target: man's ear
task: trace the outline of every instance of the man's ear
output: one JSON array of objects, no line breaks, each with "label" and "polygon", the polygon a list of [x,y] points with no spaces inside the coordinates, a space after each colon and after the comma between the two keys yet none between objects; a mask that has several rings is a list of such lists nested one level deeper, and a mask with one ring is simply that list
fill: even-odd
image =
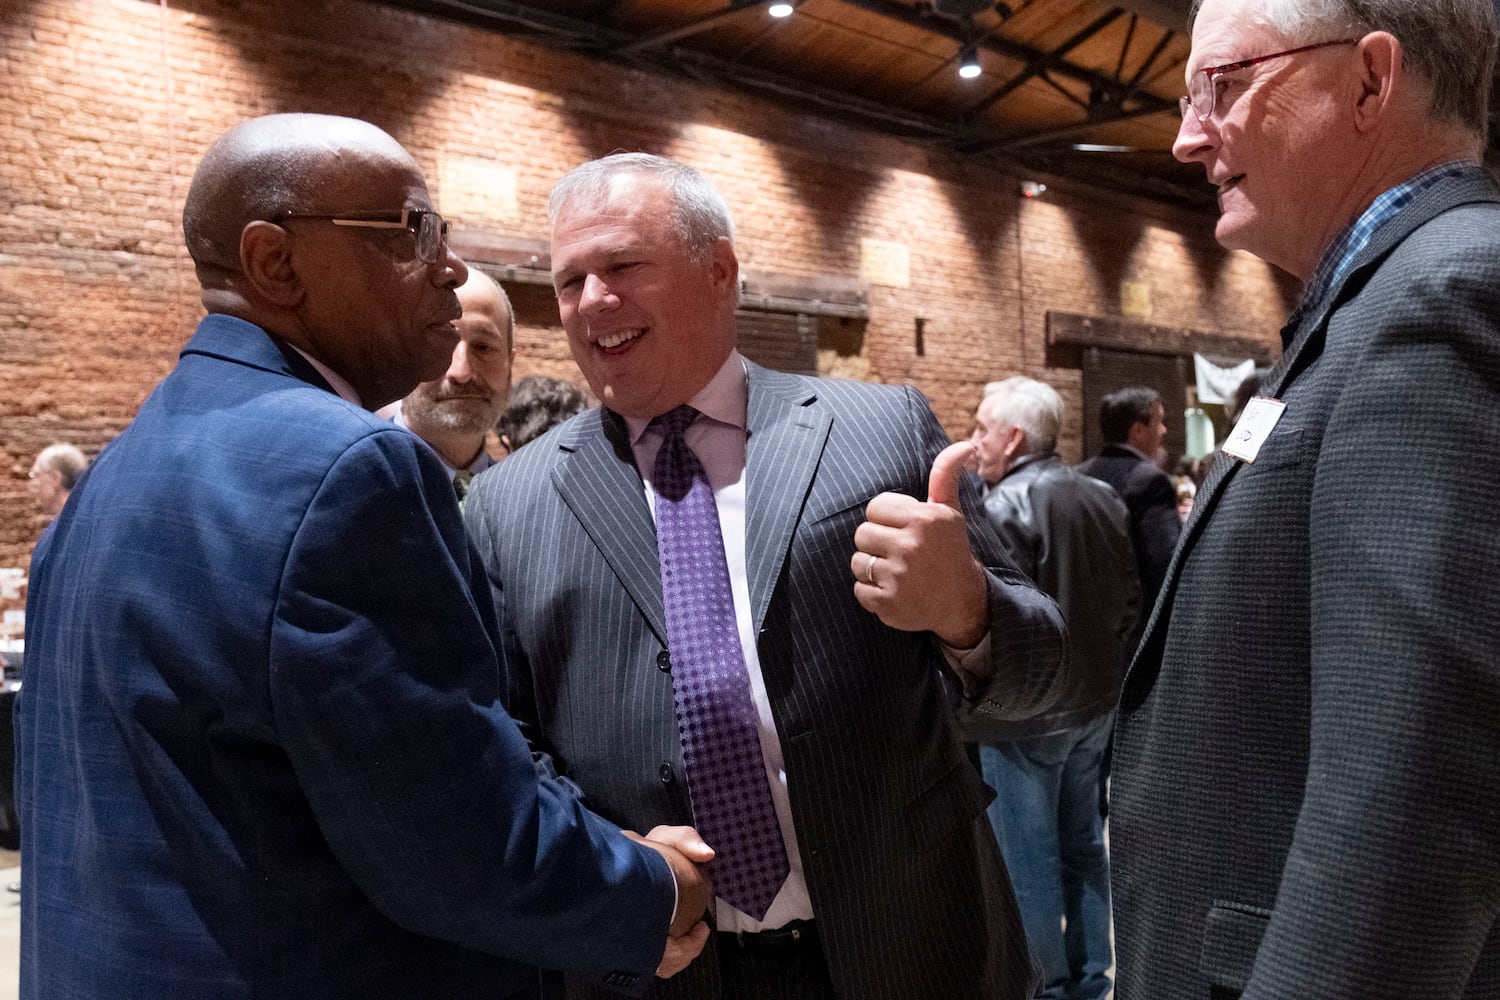
[{"label": "man's ear", "polygon": [[283,307],[293,307],[300,303],[304,290],[292,259],[290,234],[282,227],[266,221],[255,221],[248,224],[241,233],[240,246],[241,271],[248,290],[269,303]]},{"label": "man's ear", "polygon": [[1404,72],[1402,47],[1400,41],[1388,32],[1378,31],[1366,35],[1358,44],[1357,53],[1359,68],[1359,89],[1354,111],[1356,127],[1367,133],[1389,115],[1398,96],[1402,96],[1407,82]]},{"label": "man's ear", "polygon": [[710,250],[710,262],[715,286],[727,289],[731,295],[736,294],[738,287],[738,262],[731,240],[726,237],[719,237],[714,242]]},{"label": "man's ear", "polygon": [[1003,445],[1003,454],[1009,459],[1021,454],[1026,444],[1026,438],[1024,430],[1014,425],[1007,431]]}]

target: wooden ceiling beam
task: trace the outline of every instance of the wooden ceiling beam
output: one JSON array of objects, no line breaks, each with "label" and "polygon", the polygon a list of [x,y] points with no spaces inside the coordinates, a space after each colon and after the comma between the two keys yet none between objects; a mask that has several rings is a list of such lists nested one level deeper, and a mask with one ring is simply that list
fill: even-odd
[{"label": "wooden ceiling beam", "polygon": [[745,12],[766,6],[771,0],[732,0],[728,8],[699,18],[677,28],[641,37],[617,49],[619,54],[628,56],[649,49],[658,48],[692,36],[715,27]]},{"label": "wooden ceiling beam", "polygon": [[[1144,94],[1135,99],[1140,106],[1127,112],[1115,105],[1089,121],[1027,136],[1007,136],[963,118],[941,117],[732,61],[654,36],[634,35],[600,24],[546,11],[517,0],[371,0],[378,3],[417,9],[500,30],[520,31],[551,44],[640,68],[665,72],[742,92],[753,92],[960,155],[974,154],[1003,169],[1014,170],[1024,165],[1028,147],[1038,147],[1064,133],[1083,132],[1108,122],[1166,110],[1177,111],[1177,103]],[[912,7],[889,0],[841,0],[846,3],[900,19],[920,30],[952,38],[957,49],[959,22],[939,16],[918,16]],[[1113,186],[1142,191],[1201,208],[1211,206],[1211,190],[1205,185],[1182,186],[1174,182],[1142,178],[1132,187],[1127,177],[1117,179]],[[1050,59],[1047,74],[1086,83],[1091,90],[1121,86],[1110,73],[1084,69],[1061,59]],[[1049,63],[1049,53],[993,36],[980,44],[1015,60]],[[730,0],[731,9],[709,16],[715,20],[763,4],[769,0]],[[1008,152],[1013,148],[1023,154],[1013,160]]]},{"label": "wooden ceiling beam", "polygon": [[1113,0],[1117,5],[1154,23],[1177,32],[1186,32],[1191,4],[1191,0]]},{"label": "wooden ceiling beam", "polygon": [[[1052,71],[1064,72],[1066,68],[1072,66],[1062,57],[1083,42],[1093,37],[1124,14],[1117,8],[1102,16],[1078,32],[1053,51],[1041,53],[1040,57],[1027,60],[1025,69],[1003,87],[967,109],[966,114],[971,117],[983,113],[1010,93],[1039,75]],[[1089,84],[1091,92],[1098,89],[1104,89],[1111,84],[1118,86],[1120,81],[1105,74],[1092,71],[1085,71],[1083,81]]]}]

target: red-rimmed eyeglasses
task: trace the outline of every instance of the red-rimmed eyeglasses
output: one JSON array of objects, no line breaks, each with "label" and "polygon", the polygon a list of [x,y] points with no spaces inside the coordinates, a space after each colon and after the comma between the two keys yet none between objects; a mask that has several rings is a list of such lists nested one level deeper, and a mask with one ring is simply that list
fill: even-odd
[{"label": "red-rimmed eyeglasses", "polygon": [[1190,109],[1200,122],[1205,122],[1212,116],[1216,108],[1218,96],[1214,82],[1216,78],[1227,73],[1251,67],[1270,60],[1332,46],[1357,44],[1361,38],[1349,38],[1311,44],[1235,62],[1201,69],[1195,72],[1189,80],[1188,95],[1179,99],[1181,114],[1185,119]]}]

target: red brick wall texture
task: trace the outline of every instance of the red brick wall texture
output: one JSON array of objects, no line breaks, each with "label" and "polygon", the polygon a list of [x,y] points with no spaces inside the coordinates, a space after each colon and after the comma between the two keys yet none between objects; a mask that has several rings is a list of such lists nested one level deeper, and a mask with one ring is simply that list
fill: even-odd
[{"label": "red brick wall texture", "polygon": [[[715,179],[735,212],[742,266],[789,275],[858,278],[867,240],[896,245],[907,257],[906,273],[873,285],[863,334],[823,353],[841,372],[922,388],[952,435],[966,435],[983,382],[1019,372],[1052,381],[1076,410],[1080,397],[1078,371],[1046,367],[1045,318],[1048,309],[1117,317],[1126,311],[1122,282],[1148,293],[1150,322],[1273,340],[1287,306],[1287,286],[1256,260],[1215,247],[1211,218],[1058,184],[1038,201],[1020,198],[1018,176],[735,94],[582,58],[484,31],[356,0],[0,0],[0,566],[24,566],[44,522],[24,490],[35,451],[57,439],[94,453],[125,425],[150,388],[167,372],[202,310],[180,235],[180,205],[198,156],[221,131],[250,115],[309,110],[366,118],[393,133],[421,162],[438,206],[462,227],[518,239],[546,238],[546,192],[570,165],[619,149],[645,149],[689,161]],[[519,334],[517,375],[535,372],[578,378],[545,297],[532,291]],[[1072,415],[1061,448],[1077,459],[1080,416]]]}]

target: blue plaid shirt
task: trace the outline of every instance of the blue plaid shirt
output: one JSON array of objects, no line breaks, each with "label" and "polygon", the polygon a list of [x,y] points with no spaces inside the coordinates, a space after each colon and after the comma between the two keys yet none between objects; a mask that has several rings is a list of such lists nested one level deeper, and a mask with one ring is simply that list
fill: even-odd
[{"label": "blue plaid shirt", "polygon": [[1287,348],[1304,315],[1318,308],[1330,290],[1338,284],[1360,251],[1364,249],[1381,226],[1394,217],[1420,193],[1437,182],[1463,173],[1475,166],[1469,161],[1451,161],[1428,169],[1380,194],[1354,222],[1340,231],[1324,254],[1304,290],[1302,298],[1282,331],[1283,347]]}]

